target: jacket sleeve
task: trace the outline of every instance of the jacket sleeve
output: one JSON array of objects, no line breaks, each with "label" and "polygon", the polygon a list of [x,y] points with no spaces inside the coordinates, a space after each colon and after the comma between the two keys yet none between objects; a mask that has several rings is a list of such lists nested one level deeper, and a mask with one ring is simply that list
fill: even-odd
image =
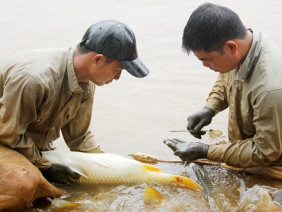
[{"label": "jacket sleeve", "polygon": [[208,152],[208,159],[218,161],[222,161],[229,165],[237,167],[244,167],[242,168],[261,166],[267,166],[278,160],[281,156],[282,152],[282,97],[282,89],[268,92],[261,95],[256,101],[253,107],[253,122],[255,126],[256,132],[255,136],[252,138],[244,140],[239,140],[235,141],[231,144],[215,145],[211,145]]},{"label": "jacket sleeve", "polygon": [[94,87],[90,87],[90,91],[88,95],[87,95],[82,99],[81,104],[76,114],[75,118],[69,121],[62,129],[62,133],[65,141],[67,145],[72,151],[91,152],[101,152],[99,145],[96,144],[93,133],[89,130],[89,128],[91,121],[92,110],[94,97]]},{"label": "jacket sleeve", "polygon": [[49,165],[48,160],[41,156],[40,152],[36,147],[32,139],[27,135],[26,130],[30,124],[36,119],[37,115],[37,108],[41,103],[43,99],[44,93],[44,88],[33,76],[26,74],[19,74],[10,76],[5,82],[2,95],[0,99],[0,142],[5,145],[8,146],[22,154],[35,165],[40,168],[43,163],[45,167]]},{"label": "jacket sleeve", "polygon": [[207,107],[213,110],[215,114],[220,113],[218,112],[222,111],[228,107],[228,104],[226,88],[226,82],[225,77],[226,79],[226,74],[219,74],[215,83],[207,99],[205,107]]}]

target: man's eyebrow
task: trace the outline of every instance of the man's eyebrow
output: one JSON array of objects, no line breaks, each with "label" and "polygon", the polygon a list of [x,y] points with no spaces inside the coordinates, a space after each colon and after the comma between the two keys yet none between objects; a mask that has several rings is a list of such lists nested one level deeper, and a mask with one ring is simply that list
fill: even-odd
[{"label": "man's eyebrow", "polygon": [[201,61],[206,61],[208,59],[204,58],[197,58]]}]

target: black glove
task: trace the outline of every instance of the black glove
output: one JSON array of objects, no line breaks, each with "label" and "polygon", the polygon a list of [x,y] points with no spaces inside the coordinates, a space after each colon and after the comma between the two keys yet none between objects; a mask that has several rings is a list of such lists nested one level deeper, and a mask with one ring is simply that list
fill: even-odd
[{"label": "black glove", "polygon": [[205,134],[205,131],[201,131],[202,128],[210,124],[214,115],[214,111],[212,109],[208,108],[203,108],[203,109],[196,113],[189,116],[187,120],[188,122],[187,126],[187,130],[195,137],[201,139],[201,135]]},{"label": "black glove", "polygon": [[163,141],[164,143],[174,151],[174,155],[178,156],[180,157],[182,161],[192,161],[201,158],[207,158],[208,151],[209,147],[209,145],[197,142],[186,142],[182,140],[175,138],[173,139],[167,139]]},{"label": "black glove", "polygon": [[52,183],[63,184],[70,184],[70,177],[74,179],[79,179],[79,174],[78,174],[70,169],[69,167],[59,164],[52,163],[50,167],[47,169],[43,171],[41,171],[43,175],[48,181]]}]

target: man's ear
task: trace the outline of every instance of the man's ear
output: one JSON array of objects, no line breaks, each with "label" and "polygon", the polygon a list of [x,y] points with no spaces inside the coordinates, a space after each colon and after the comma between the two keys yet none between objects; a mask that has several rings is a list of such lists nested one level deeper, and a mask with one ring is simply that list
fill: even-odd
[{"label": "man's ear", "polygon": [[96,64],[100,63],[104,58],[105,56],[102,54],[97,54],[93,56],[92,61]]},{"label": "man's ear", "polygon": [[229,41],[226,41],[225,46],[229,51],[231,54],[235,54],[238,50],[238,45],[235,41],[231,40],[227,40]]}]

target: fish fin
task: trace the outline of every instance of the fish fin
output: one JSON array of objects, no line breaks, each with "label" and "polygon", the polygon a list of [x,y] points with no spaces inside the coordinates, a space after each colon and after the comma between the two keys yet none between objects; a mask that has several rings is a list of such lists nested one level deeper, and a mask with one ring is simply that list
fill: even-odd
[{"label": "fish fin", "polygon": [[149,186],[147,186],[144,191],[144,200],[145,204],[161,204],[162,200],[163,200],[163,196],[160,192],[153,188]]},{"label": "fish fin", "polygon": [[100,163],[96,161],[95,162],[96,164],[103,167],[110,168],[114,168],[114,166],[110,164],[106,164],[105,162],[101,163]]},{"label": "fish fin", "polygon": [[155,172],[163,172],[161,170],[154,166],[146,164],[143,164],[144,169],[147,170]]},{"label": "fish fin", "polygon": [[192,189],[196,191],[202,191],[203,189],[201,185],[200,185],[196,182],[189,178],[177,175],[173,175],[173,179],[174,183],[178,184],[179,185],[183,186],[187,188]]},{"label": "fish fin", "polygon": [[84,177],[88,179],[90,175],[89,175],[88,171],[79,164],[77,163],[71,163],[70,165],[69,163],[69,168],[73,171]]},{"label": "fish fin", "polygon": [[[87,169],[84,168],[81,164],[77,163],[72,163],[69,165],[71,169],[79,174],[84,177],[88,179],[90,175],[87,170]],[[92,161],[94,162],[98,165],[106,168],[110,168],[112,169],[115,167],[112,164],[104,162],[102,162]]]},{"label": "fish fin", "polygon": [[82,206],[83,206],[83,204],[74,202],[70,202],[65,200],[60,199],[56,199],[52,204],[54,209],[56,210],[54,211],[71,211],[77,209]]}]

